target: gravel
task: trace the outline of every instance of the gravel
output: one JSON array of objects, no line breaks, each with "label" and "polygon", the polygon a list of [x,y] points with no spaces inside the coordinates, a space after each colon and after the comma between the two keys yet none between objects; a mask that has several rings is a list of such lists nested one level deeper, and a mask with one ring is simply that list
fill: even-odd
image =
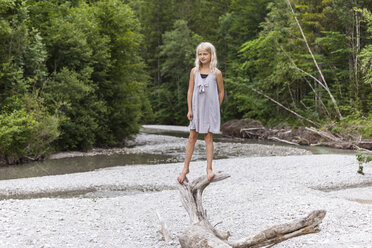
[{"label": "gravel", "polygon": [[[175,137],[164,135],[143,133],[139,133],[129,147],[105,149],[96,148],[86,152],[64,152],[53,154],[48,159],[59,159],[75,157],[89,157],[99,155],[132,154],[153,154],[168,155],[176,157],[179,161],[184,160],[185,149],[188,138]],[[287,146],[272,144],[256,144],[240,142],[218,142],[214,141],[214,158],[226,158],[246,156],[273,156],[308,155],[313,153],[300,147]],[[205,159],[205,142],[202,140],[197,140],[195,147],[195,151],[193,155],[193,160]]]},{"label": "gravel", "polygon": [[[127,248],[166,247],[179,247],[177,236],[190,224],[187,214],[182,206],[176,186],[176,178],[182,167],[182,162],[172,164],[142,165],[106,168],[90,172],[54,176],[0,181],[0,191],[4,199],[0,201],[0,247],[123,247]],[[213,225],[222,221],[218,226],[222,230],[229,230],[233,236],[229,239],[237,239],[255,234],[270,226],[292,221],[305,216],[313,210],[324,209],[327,213],[318,233],[299,237],[283,242],[275,247],[372,247],[372,205],[360,203],[356,200],[371,200],[372,176],[372,166],[365,166],[365,177],[355,173],[358,166],[354,155],[297,155],[295,156],[249,157],[214,160],[214,170],[228,173],[232,176],[226,180],[209,185],[204,192],[204,206]],[[160,227],[156,214],[157,210],[167,224],[173,238],[173,242],[165,243],[157,231]],[[191,163],[191,171],[188,177],[192,180],[205,173],[205,162],[199,161]],[[43,194],[52,194],[44,198]]]},{"label": "gravel", "polygon": [[[176,187],[177,183],[176,178],[183,167],[183,163],[166,163],[168,164],[124,166],[112,167],[89,172],[0,181],[0,247],[39,247],[104,247],[145,248],[162,247],[167,248],[180,247],[177,237],[189,224],[189,219],[183,207]],[[371,247],[372,241],[372,166],[365,166],[365,176],[356,173],[358,165],[354,155],[311,155],[309,151],[286,146],[215,142],[215,152],[226,159],[214,160],[214,171],[222,171],[231,175],[228,179],[209,185],[204,192],[203,204],[213,225],[220,223],[217,228],[232,233],[231,240],[254,235],[273,225],[289,222],[305,216],[313,210],[322,209],[328,211],[319,233],[297,237],[281,243],[276,246],[289,248],[300,247],[359,247]],[[133,144],[136,147],[111,149],[96,149],[87,153],[65,153],[55,154],[50,158],[55,159],[68,157],[139,153],[163,154],[173,150],[178,157],[182,154],[187,139],[163,135],[139,134]],[[205,173],[204,144],[201,140],[197,142],[195,154],[196,159],[191,164],[191,171],[188,177],[191,181]],[[156,212],[162,216],[174,240],[166,244],[158,232],[160,227]],[[188,132],[186,127],[156,126],[151,125],[143,128],[160,130]]]}]

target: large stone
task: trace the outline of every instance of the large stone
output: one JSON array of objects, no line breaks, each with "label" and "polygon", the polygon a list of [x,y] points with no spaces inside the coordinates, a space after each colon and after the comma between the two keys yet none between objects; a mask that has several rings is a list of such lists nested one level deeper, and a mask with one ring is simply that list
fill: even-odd
[{"label": "large stone", "polygon": [[221,131],[223,135],[236,137],[243,138],[243,136],[241,132],[241,129],[254,128],[259,128],[263,130],[265,130],[265,128],[259,121],[250,119],[243,119],[239,120],[231,120],[224,123],[221,127]]}]

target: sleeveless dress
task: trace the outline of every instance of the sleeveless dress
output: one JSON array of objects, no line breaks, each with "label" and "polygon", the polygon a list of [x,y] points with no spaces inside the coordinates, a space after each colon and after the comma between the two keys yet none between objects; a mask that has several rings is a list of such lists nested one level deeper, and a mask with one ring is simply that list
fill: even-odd
[{"label": "sleeveless dress", "polygon": [[190,122],[189,127],[192,130],[196,130],[196,132],[205,134],[209,132],[216,133],[220,133],[220,109],[216,76],[215,72],[210,72],[206,78],[202,78],[200,71],[195,71],[194,76],[194,87],[192,99],[192,108],[193,118]]}]

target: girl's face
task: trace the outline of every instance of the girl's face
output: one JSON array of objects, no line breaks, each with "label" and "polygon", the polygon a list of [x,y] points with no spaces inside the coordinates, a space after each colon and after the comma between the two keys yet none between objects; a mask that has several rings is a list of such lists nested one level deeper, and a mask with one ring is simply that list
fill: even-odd
[{"label": "girl's face", "polygon": [[203,65],[206,64],[210,63],[211,59],[211,57],[210,53],[206,50],[201,49],[199,50],[198,51],[198,58],[199,60]]}]

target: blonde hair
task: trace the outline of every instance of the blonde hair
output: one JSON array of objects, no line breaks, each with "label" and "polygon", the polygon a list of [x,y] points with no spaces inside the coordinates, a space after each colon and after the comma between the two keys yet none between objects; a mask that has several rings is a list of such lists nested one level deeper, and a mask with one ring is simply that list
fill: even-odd
[{"label": "blonde hair", "polygon": [[198,56],[198,51],[201,50],[206,50],[211,56],[210,66],[210,70],[211,72],[215,72],[217,67],[217,59],[216,50],[214,46],[211,43],[207,42],[203,42],[199,44],[196,49],[196,53],[195,66],[197,71],[199,71],[202,66],[202,64],[199,59]]}]

